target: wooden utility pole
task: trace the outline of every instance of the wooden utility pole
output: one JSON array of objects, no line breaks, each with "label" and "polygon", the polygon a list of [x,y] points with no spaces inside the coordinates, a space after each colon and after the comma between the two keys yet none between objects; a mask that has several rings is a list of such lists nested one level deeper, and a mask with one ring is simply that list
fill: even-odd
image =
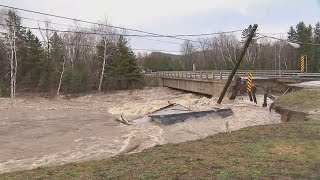
[{"label": "wooden utility pole", "polygon": [[245,44],[244,45],[243,49],[240,55],[237,60],[237,62],[234,67],[228,78],[228,79],[220,96],[217,102],[218,104],[222,104],[221,103],[226,93],[233,78],[240,65],[243,58],[253,38],[258,26],[259,25],[255,24],[254,25],[250,30],[250,32],[247,39]]},{"label": "wooden utility pole", "polygon": [[267,107],[267,102],[268,92],[264,93],[264,101],[262,106],[265,107]]}]

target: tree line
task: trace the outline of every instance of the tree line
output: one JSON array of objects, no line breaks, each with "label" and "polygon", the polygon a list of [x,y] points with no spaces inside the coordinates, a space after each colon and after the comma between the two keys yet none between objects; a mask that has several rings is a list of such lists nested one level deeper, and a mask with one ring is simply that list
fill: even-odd
[{"label": "tree line", "polygon": [[[245,56],[242,64],[240,68],[248,70],[300,70],[300,59],[301,55],[306,55],[308,59],[308,72],[320,72],[320,46],[311,44],[320,44],[320,22],[316,23],[314,27],[312,25],[306,26],[304,22],[299,22],[295,27],[293,26],[289,28],[287,40],[291,42],[296,42],[300,44],[300,48],[296,49],[287,42],[284,41],[271,39],[267,37],[255,36]],[[167,54],[157,54],[153,53],[149,54],[141,54],[139,60],[140,64],[144,66],[146,70],[155,71],[188,70],[193,70],[193,64],[195,64],[197,70],[229,70],[233,68],[240,53],[243,43],[247,37],[247,32],[250,27],[242,32],[242,36],[240,40],[235,34],[220,34],[216,36],[205,38],[199,38],[196,43],[191,41],[185,41],[181,46],[181,56],[171,56]]]},{"label": "tree line", "polygon": [[[107,21],[89,28],[82,28],[76,25],[65,32],[54,31],[51,21],[44,21],[45,28],[31,29],[22,26],[22,18],[14,11],[10,10],[5,12],[5,16],[0,17],[0,96],[8,96],[15,97],[16,91],[25,92],[42,92],[57,96],[61,93],[70,94],[82,93],[94,91],[103,91],[115,89],[124,89],[137,88],[143,86],[143,79],[141,68],[147,71],[172,71],[193,70],[194,63],[197,70],[225,70],[232,69],[241,50],[243,43],[247,37],[248,29],[243,30],[241,40],[234,34],[219,34],[214,36],[198,39],[196,43],[192,41],[185,41],[181,46],[181,54],[177,55],[155,52],[135,55],[129,45],[124,32],[111,27]],[[301,48],[295,49],[286,42],[263,37],[256,36],[247,51],[242,64],[240,68],[250,70],[300,70],[300,55],[308,55],[308,72],[319,72],[320,66],[320,47],[313,44],[320,44],[320,22],[316,23],[315,26],[307,25],[303,22],[299,22],[296,26],[289,27],[287,41],[300,43]],[[96,34],[86,32],[97,32]]]},{"label": "tree line", "polygon": [[115,29],[109,26],[107,21],[100,25],[90,28],[90,32],[101,32],[97,35],[88,34],[85,29],[78,27],[74,27],[67,33],[59,33],[54,30],[50,21],[45,21],[45,28],[39,28],[37,36],[32,30],[22,26],[22,18],[14,11],[10,10],[5,12],[6,15],[1,17],[0,60],[0,95],[15,97],[16,91],[27,92],[44,92],[53,95],[76,93],[81,93],[98,90],[99,91],[105,90],[137,88],[143,86],[142,75],[137,62],[137,58],[131,49],[124,35],[127,32],[119,32]]}]

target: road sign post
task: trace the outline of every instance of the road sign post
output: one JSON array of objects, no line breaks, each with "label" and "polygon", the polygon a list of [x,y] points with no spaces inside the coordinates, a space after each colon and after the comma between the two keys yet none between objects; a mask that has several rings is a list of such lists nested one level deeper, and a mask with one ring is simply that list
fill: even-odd
[{"label": "road sign post", "polygon": [[252,94],[252,73],[250,73],[248,74],[247,87],[247,91],[249,98],[251,102],[253,101]]},{"label": "road sign post", "polygon": [[300,65],[301,73],[304,73],[305,71],[305,56],[303,55],[301,55],[300,61]]},{"label": "road sign post", "polygon": [[309,56],[305,55],[305,71],[307,74],[308,70],[308,57]]}]

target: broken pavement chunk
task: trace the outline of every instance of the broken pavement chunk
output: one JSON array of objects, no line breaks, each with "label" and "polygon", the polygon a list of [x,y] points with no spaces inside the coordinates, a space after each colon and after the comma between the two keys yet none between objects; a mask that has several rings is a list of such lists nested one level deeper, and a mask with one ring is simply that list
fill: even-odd
[{"label": "broken pavement chunk", "polygon": [[151,119],[155,121],[167,125],[173,124],[178,122],[182,122],[190,118],[197,118],[202,117],[207,115],[214,116],[219,116],[223,118],[233,115],[233,111],[229,108],[227,109],[223,109],[215,108],[211,110],[203,111],[192,111],[189,109],[181,105],[177,104],[171,104],[167,106],[166,106],[155,111],[148,115]]}]

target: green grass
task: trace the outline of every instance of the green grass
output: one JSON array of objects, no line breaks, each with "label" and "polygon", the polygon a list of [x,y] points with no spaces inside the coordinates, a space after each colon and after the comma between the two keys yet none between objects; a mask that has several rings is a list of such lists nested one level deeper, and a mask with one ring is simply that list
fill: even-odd
[{"label": "green grass", "polygon": [[179,144],[169,144],[148,149],[136,154],[117,156],[109,159],[79,163],[74,163],[61,166],[51,167],[44,167],[31,170],[1,174],[0,179],[210,179],[214,178],[219,179],[268,179],[272,178],[281,179],[291,178],[298,179],[320,179],[320,121],[312,120],[314,121],[297,122],[293,122],[276,125],[271,125],[251,127],[245,128],[233,133],[223,133],[208,137],[204,139],[195,141],[191,141]]},{"label": "green grass", "polygon": [[320,90],[314,89],[303,89],[303,90],[290,93],[286,94],[287,95],[282,96],[275,102],[274,106],[277,107],[282,107],[282,108],[296,111],[303,112],[308,112],[308,111],[320,106]]},{"label": "green grass", "polygon": [[221,180],[229,180],[234,178],[233,172],[231,170],[227,169],[220,171],[218,175],[217,174],[216,179]]}]

